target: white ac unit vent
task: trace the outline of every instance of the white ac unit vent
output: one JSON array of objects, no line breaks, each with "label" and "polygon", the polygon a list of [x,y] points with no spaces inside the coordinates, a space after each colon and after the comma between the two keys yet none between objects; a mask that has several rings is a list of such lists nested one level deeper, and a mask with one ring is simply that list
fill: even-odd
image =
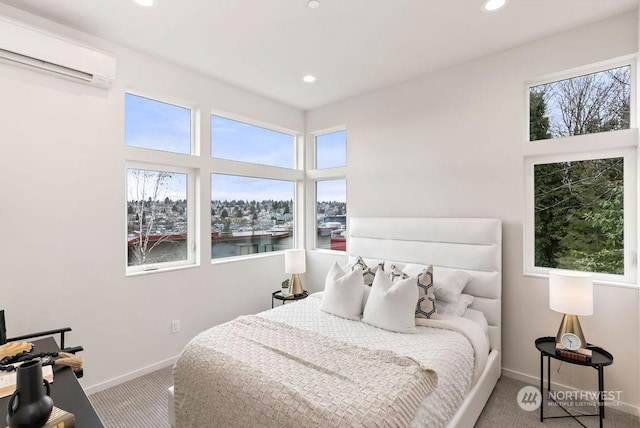
[{"label": "white ac unit vent", "polygon": [[0,61],[7,63],[32,69],[105,89],[110,89],[115,78],[116,61],[113,55],[84,46],[32,27],[0,17]]}]

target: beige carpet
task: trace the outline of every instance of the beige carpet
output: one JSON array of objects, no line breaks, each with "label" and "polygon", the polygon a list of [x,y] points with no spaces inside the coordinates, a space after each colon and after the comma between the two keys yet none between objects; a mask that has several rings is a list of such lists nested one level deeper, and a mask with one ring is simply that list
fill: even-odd
[{"label": "beige carpet", "polygon": [[[172,367],[167,367],[97,393],[93,394],[89,397],[106,428],[168,428],[167,415],[167,389],[172,383]],[[516,398],[518,391],[527,384],[503,376],[499,381],[488,403],[476,424],[475,428],[531,428],[581,427],[578,423],[569,418],[545,420],[543,425],[539,421],[539,411],[528,412],[519,408]],[[607,407],[604,428],[640,428],[640,423],[637,417]],[[598,417],[580,418],[586,427],[598,427]],[[562,411],[557,408],[551,408],[548,415],[563,415]],[[596,410],[591,407],[590,412]]]},{"label": "beige carpet", "polygon": [[170,366],[90,395],[89,398],[106,428],[169,428],[167,409],[167,388],[173,384],[172,367]]}]

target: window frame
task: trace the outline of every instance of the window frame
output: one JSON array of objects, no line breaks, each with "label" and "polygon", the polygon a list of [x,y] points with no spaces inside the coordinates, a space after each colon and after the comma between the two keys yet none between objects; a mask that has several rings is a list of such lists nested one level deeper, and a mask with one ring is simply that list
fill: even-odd
[{"label": "window frame", "polygon": [[570,153],[554,154],[525,157],[524,161],[525,183],[524,247],[524,276],[547,277],[552,268],[535,266],[535,214],[534,200],[535,196],[534,181],[534,165],[571,161],[580,161],[611,158],[623,158],[624,174],[624,275],[590,272],[597,283],[630,287],[636,288],[637,268],[636,254],[637,248],[637,211],[636,207],[637,199],[637,155],[635,147],[622,147],[607,150],[593,151],[583,151]]},{"label": "window frame", "polygon": [[[213,175],[226,175],[231,176],[288,182],[293,183],[293,193],[292,197],[293,203],[293,212],[294,224],[293,231],[292,248],[298,248],[300,238],[302,234],[299,230],[303,229],[299,225],[298,219],[299,205],[298,193],[300,185],[300,181],[298,177],[291,179],[267,177],[263,175],[258,176],[245,174],[222,172],[213,168],[209,173],[209,183],[213,182]],[[281,250],[244,254],[234,256],[215,258],[213,256],[213,237],[209,242],[211,246],[211,264],[216,264],[241,260],[245,260],[248,258],[256,258],[279,254],[283,254],[285,250]],[[209,211],[211,206],[213,189],[210,186]],[[213,227],[210,220],[208,224],[209,235],[212,235],[211,227]],[[276,167],[249,163],[251,165],[257,165],[262,167],[275,168],[280,168]]]},{"label": "window frame", "polygon": [[[213,174],[293,182],[294,186],[293,204],[294,214],[293,248],[304,248],[304,227],[305,223],[304,208],[304,184],[305,180],[304,169],[304,159],[305,151],[303,146],[304,142],[303,133],[239,115],[216,109],[210,109],[208,117],[209,139],[208,143],[209,151],[206,162],[211,166],[203,176],[208,176],[209,184],[208,200],[207,204],[210,208],[212,194],[210,185]],[[294,166],[290,168],[214,157],[212,151],[212,141],[213,133],[211,122],[214,115],[253,126],[293,136],[293,144]],[[262,253],[257,253],[213,259],[213,250],[210,255],[211,265],[284,254],[283,250]],[[203,225],[209,232],[208,236],[211,236],[211,221]],[[207,241],[212,248],[213,243],[210,237]]]},{"label": "window frame", "polygon": [[[525,82],[524,89],[525,93],[524,136],[523,140],[530,145],[544,144],[549,142],[557,144],[563,141],[572,138],[583,137],[605,134],[624,132],[637,128],[638,124],[637,117],[638,110],[637,101],[637,88],[633,87],[637,84],[637,54],[633,54],[613,59],[603,61],[550,74]],[[597,133],[585,134],[564,137],[539,140],[530,140],[530,89],[534,87],[591,74],[605,71],[624,66],[630,66],[630,80],[632,87],[630,91],[630,122],[629,129],[624,129]]]},{"label": "window frame", "polygon": [[187,210],[187,258],[183,260],[170,262],[152,263],[130,266],[128,264],[128,221],[127,206],[125,203],[125,256],[126,276],[132,276],[142,274],[172,270],[179,268],[187,268],[199,265],[198,260],[199,247],[198,242],[197,223],[198,219],[196,214],[197,210],[196,195],[196,170],[192,168],[172,165],[171,166],[138,161],[125,161],[125,189],[126,201],[128,204],[128,171],[131,169],[137,169],[161,172],[166,172],[182,174],[186,174],[187,178],[186,186]]},{"label": "window frame", "polygon": [[198,115],[196,106],[192,103],[187,102],[173,97],[145,92],[132,89],[125,89],[123,100],[123,114],[124,118],[123,131],[126,132],[126,96],[128,94],[165,104],[186,109],[190,111],[190,153],[184,153],[169,151],[159,149],[142,147],[129,145],[126,142],[126,133],[124,139],[124,146],[130,150],[139,150],[148,151],[175,156],[195,157],[200,155],[199,139],[197,136],[198,129],[197,124]]},{"label": "window frame", "polygon": [[[550,74],[524,83],[524,123],[522,143],[524,190],[523,251],[523,276],[547,278],[551,268],[536,267],[534,247],[535,243],[534,212],[534,164],[618,157],[622,157],[624,166],[624,261],[625,271],[623,275],[592,273],[595,283],[606,285],[633,288],[638,288],[637,279],[637,259],[638,225],[637,192],[639,187],[637,170],[640,157],[638,153],[638,95],[637,54],[631,54]],[[630,65],[630,81],[632,86],[630,92],[630,125],[629,129],[530,141],[530,88],[544,84]]]},{"label": "window frame", "polygon": [[[311,244],[307,251],[313,251],[322,252],[335,255],[344,255],[348,253],[349,240],[347,236],[346,251],[335,250],[322,248],[318,248],[317,229],[317,181],[339,180],[344,179],[346,184],[346,191],[345,198],[348,212],[348,179],[347,175],[348,159],[348,130],[346,125],[335,126],[306,134],[308,135],[308,144],[306,144],[308,151],[308,155],[305,163],[307,167],[305,172],[306,178],[306,184],[305,186],[307,207],[313,207],[306,210],[306,230],[307,242]],[[338,132],[339,131],[345,131],[346,142],[345,147],[346,152],[345,157],[346,165],[341,167],[316,169],[316,158],[317,154],[316,147],[316,137],[322,135]],[[347,232],[348,230],[348,214],[347,215]]]},{"label": "window frame", "polygon": [[[232,162],[245,165],[253,165],[257,167],[276,168],[287,170],[294,170],[299,169],[302,164],[299,159],[300,145],[299,139],[300,133],[281,127],[245,117],[240,115],[218,110],[211,110],[208,117],[209,137],[208,145],[209,147],[209,158],[215,161]],[[215,156],[213,152],[213,128],[212,124],[213,116],[216,116],[251,126],[291,136],[293,140],[292,145],[293,166],[289,168],[287,167],[277,166],[239,160],[224,158]]]}]

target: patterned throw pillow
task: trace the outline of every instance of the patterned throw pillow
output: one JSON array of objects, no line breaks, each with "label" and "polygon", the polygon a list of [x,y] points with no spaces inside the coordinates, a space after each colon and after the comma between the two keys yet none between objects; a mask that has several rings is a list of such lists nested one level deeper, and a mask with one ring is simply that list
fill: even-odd
[{"label": "patterned throw pillow", "polygon": [[384,271],[384,262],[381,262],[374,266],[370,268],[364,261],[361,256],[358,256],[355,262],[351,267],[351,271],[359,268],[363,271],[363,278],[366,285],[371,286],[375,277],[375,274],[379,268],[382,271]]},{"label": "patterned throw pillow", "polygon": [[433,265],[428,266],[416,275],[410,275],[404,272],[394,265],[392,265],[389,274],[392,282],[401,279],[414,278],[419,291],[419,296],[415,312],[415,316],[418,318],[431,318],[436,312],[436,301],[434,293],[433,280]]}]

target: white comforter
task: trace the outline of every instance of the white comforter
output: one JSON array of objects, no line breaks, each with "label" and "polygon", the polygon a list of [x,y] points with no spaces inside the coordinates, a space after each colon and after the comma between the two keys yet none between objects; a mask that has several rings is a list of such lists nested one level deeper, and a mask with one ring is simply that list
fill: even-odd
[{"label": "white comforter", "polygon": [[489,352],[489,345],[484,331],[476,323],[462,318],[441,320],[418,319],[418,332],[414,334],[403,334],[386,331],[358,321],[344,319],[318,310],[322,293],[316,293],[303,300],[257,314],[262,317],[278,321],[367,348],[391,350],[401,355],[413,358],[429,369],[435,370],[438,376],[438,386],[422,403],[411,425],[413,427],[444,427],[462,402],[465,396],[484,369]]}]

